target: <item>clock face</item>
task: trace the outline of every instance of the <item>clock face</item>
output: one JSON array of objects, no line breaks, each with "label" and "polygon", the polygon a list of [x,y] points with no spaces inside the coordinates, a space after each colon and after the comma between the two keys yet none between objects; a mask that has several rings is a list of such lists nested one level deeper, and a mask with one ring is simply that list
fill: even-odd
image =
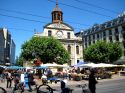
[{"label": "clock face", "polygon": [[57,34],[57,35],[60,39],[63,35],[63,32],[62,31],[58,31]]}]

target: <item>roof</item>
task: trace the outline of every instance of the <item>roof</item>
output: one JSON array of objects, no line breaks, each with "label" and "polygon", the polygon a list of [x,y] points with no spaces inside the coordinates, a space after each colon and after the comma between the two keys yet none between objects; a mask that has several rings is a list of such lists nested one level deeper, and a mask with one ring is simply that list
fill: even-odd
[{"label": "roof", "polygon": [[57,11],[63,12],[61,10],[61,9],[58,8],[58,4],[56,4],[56,6],[53,10],[52,12]]},{"label": "roof", "polygon": [[[65,25],[72,29],[72,31],[74,31],[73,27],[68,24],[63,22],[64,23],[60,23]],[[50,25],[55,23],[49,23],[45,25],[44,28],[45,28]]]}]

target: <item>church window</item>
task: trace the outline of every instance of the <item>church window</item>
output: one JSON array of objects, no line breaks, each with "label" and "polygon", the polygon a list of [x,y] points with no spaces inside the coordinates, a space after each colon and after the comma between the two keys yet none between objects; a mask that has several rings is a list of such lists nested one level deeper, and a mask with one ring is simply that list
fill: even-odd
[{"label": "church window", "polygon": [[67,33],[67,38],[70,39],[70,32]]},{"label": "church window", "polygon": [[79,46],[76,46],[76,53],[79,54]]},{"label": "church window", "polygon": [[71,55],[71,47],[72,46],[68,45],[68,51]]},{"label": "church window", "polygon": [[52,36],[52,31],[50,29],[48,32],[48,36]]}]

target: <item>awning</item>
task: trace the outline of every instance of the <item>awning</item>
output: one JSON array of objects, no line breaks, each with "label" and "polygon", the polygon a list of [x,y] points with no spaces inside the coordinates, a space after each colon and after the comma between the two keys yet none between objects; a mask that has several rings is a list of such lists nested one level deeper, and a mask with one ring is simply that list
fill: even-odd
[{"label": "awning", "polygon": [[102,63],[97,64],[91,63],[87,63],[89,64],[83,64],[79,66],[82,67],[88,67],[95,68],[108,67],[116,67],[117,65],[110,64]]}]

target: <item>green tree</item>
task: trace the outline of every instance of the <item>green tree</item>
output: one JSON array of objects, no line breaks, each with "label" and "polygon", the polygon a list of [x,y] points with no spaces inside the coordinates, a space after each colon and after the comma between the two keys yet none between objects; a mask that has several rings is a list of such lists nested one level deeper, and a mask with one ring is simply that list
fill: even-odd
[{"label": "green tree", "polygon": [[27,41],[22,45],[22,49],[21,56],[22,57],[26,60],[33,60],[35,58],[40,58],[43,63],[52,63],[54,62],[59,64],[63,64],[69,62],[70,58],[70,56],[68,52],[66,51],[61,42],[56,39],[55,39],[52,37],[33,37],[28,41]]},{"label": "green tree", "polygon": [[121,57],[122,53],[122,48],[119,43],[115,42],[116,43],[112,43],[103,41],[99,41],[94,44],[85,49],[83,55],[84,53],[84,60],[87,61],[93,62],[96,63],[105,63],[110,62],[111,63],[115,61]]}]

